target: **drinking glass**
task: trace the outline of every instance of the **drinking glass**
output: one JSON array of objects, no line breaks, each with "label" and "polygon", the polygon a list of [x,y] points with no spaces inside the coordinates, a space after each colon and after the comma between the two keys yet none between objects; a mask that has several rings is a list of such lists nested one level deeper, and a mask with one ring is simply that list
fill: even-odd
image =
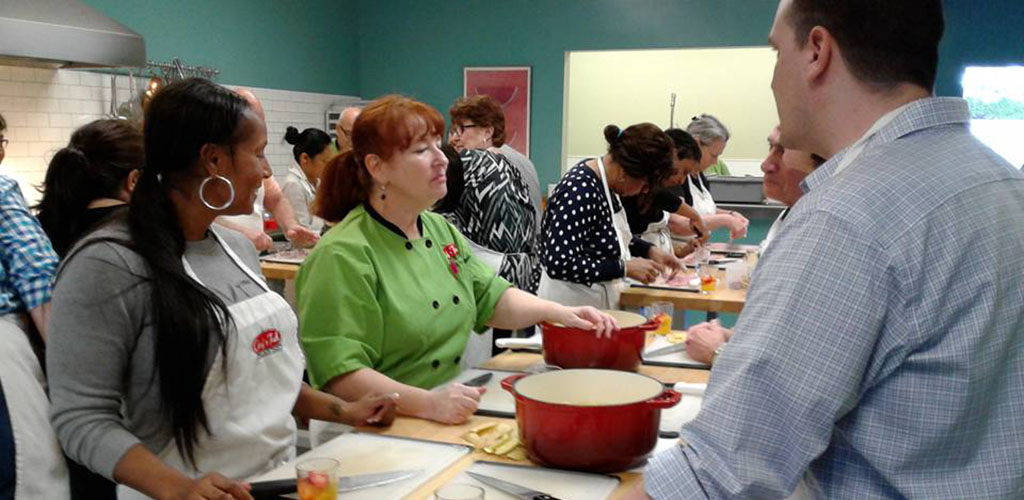
[{"label": "drinking glass", "polygon": [[340,470],[340,465],[338,461],[330,458],[312,458],[296,464],[297,482],[297,492],[300,500],[338,500],[338,478]]},{"label": "drinking glass", "polygon": [[478,486],[466,484],[450,484],[442,487],[435,491],[435,500],[485,500],[485,495],[484,490]]},{"label": "drinking glass", "polygon": [[647,319],[659,321],[658,328],[654,330],[654,333],[660,335],[667,335],[671,330],[672,319],[674,311],[674,305],[670,302],[656,302],[647,306],[645,309]]}]

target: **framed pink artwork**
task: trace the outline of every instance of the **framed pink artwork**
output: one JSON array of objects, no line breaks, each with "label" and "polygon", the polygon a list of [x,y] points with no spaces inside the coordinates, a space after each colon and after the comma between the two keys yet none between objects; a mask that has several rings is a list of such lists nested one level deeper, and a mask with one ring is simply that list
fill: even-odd
[{"label": "framed pink artwork", "polygon": [[464,67],[464,96],[469,96],[485,94],[495,98],[502,106],[505,114],[506,128],[506,143],[524,155],[529,156],[530,140],[530,101],[531,67]]}]

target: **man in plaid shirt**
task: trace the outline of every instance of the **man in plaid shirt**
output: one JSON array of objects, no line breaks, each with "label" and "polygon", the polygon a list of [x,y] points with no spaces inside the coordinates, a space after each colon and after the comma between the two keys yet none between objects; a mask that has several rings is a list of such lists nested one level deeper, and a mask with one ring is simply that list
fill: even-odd
[{"label": "man in plaid shirt", "polygon": [[[0,174],[0,499],[61,499],[70,497],[66,467],[49,420],[49,404],[45,390],[45,381],[40,364],[30,344],[29,336],[34,334],[32,325],[45,340],[45,326],[52,285],[58,262],[49,240],[29,210],[16,181]],[[7,124],[0,115],[0,163],[4,158],[8,139],[4,136]]]},{"label": "man in plaid shirt", "polygon": [[802,182],[803,194],[756,269],[747,301],[731,340],[714,365],[701,413],[682,429],[680,444],[653,457],[645,470],[645,489],[634,496],[662,499],[753,498],[903,499],[1024,499],[1024,229],[1024,175],[970,135],[968,109],[964,100],[931,96],[944,24],[941,0],[782,0],[769,38],[778,55],[772,86],[779,111],[782,146],[818,154],[830,159]]}]

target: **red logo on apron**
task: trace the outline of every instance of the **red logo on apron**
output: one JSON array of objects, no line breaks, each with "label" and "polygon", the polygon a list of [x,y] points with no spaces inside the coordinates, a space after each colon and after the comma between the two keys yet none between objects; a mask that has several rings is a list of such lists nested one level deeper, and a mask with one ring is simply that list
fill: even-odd
[{"label": "red logo on apron", "polygon": [[259,359],[278,351],[282,349],[281,340],[281,335],[279,331],[275,329],[271,329],[261,333],[252,343],[251,347],[253,352]]}]

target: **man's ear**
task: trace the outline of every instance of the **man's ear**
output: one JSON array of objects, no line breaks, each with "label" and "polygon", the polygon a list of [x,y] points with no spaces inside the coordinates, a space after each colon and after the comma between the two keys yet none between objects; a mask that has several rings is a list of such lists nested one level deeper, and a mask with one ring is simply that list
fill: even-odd
[{"label": "man's ear", "polygon": [[835,38],[824,27],[818,26],[814,26],[807,35],[806,46],[808,50],[808,55],[806,76],[810,84],[817,83],[821,81],[826,73],[830,70],[833,60],[836,55],[836,48]]}]

